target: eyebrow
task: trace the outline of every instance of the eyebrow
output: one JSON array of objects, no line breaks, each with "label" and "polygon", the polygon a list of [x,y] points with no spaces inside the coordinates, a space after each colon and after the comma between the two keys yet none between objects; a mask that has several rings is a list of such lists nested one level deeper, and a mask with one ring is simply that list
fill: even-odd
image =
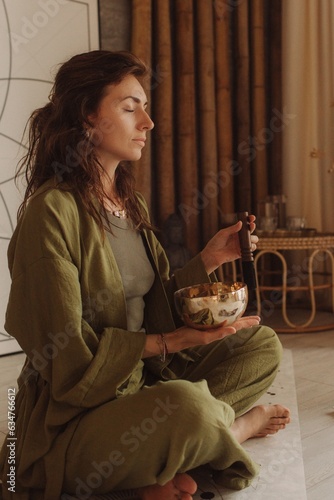
[{"label": "eyebrow", "polygon": [[[128,96],[127,96],[121,99],[121,102],[128,99],[132,99],[135,102],[139,104],[142,102],[140,98],[130,95]],[[145,107],[148,104],[147,101],[143,103]]]}]

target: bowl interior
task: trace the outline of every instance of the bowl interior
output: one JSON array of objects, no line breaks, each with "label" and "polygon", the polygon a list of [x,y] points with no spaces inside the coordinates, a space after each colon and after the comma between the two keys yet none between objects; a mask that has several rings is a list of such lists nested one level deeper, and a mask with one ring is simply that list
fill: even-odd
[{"label": "bowl interior", "polygon": [[246,309],[248,301],[248,292],[246,284],[242,282],[215,282],[195,285],[183,288],[175,292],[174,296],[176,308],[178,313],[184,322],[189,326],[201,329],[215,328],[223,325],[227,326],[233,323],[242,316]]}]

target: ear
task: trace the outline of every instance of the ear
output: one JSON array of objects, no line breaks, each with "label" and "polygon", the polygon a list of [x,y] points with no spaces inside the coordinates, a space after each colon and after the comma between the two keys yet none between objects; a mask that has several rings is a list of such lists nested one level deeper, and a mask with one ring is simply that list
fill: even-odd
[{"label": "ear", "polygon": [[96,123],[97,115],[97,113],[93,113],[89,115],[88,115],[86,120],[83,125],[83,127],[87,129],[94,128]]}]

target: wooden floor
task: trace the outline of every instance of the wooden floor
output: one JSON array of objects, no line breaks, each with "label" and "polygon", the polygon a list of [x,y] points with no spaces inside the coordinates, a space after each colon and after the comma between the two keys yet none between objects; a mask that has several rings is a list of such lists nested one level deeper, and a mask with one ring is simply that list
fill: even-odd
[{"label": "wooden floor", "polygon": [[291,349],[293,354],[295,376],[302,443],[307,495],[308,500],[329,500],[334,498],[334,370],[334,331],[327,332],[286,334],[279,334],[280,338],[284,347]]},{"label": "wooden floor", "polygon": [[[308,500],[333,499],[334,483],[334,331],[313,333],[279,334],[280,338],[284,346],[292,351],[293,356],[300,423],[307,493]],[[8,387],[14,385],[24,358],[23,354],[16,354],[0,358],[0,443],[4,440],[7,427],[7,401]],[[285,500],[299,500],[295,498]]]}]

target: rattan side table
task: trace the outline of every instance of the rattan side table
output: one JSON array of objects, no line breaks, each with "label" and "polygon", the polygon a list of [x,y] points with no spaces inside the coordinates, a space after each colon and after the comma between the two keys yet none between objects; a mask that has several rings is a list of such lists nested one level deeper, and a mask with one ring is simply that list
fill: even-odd
[{"label": "rattan side table", "polygon": [[[258,278],[258,285],[256,291],[256,298],[257,314],[261,315],[263,304],[261,301],[261,292],[269,291],[273,294],[281,294],[281,311],[286,327],[278,328],[274,328],[278,332],[284,333],[291,332],[313,332],[334,329],[334,315],[331,321],[323,325],[312,325],[316,316],[317,308],[315,292],[321,289],[327,289],[331,295],[331,307],[334,314],[334,234],[328,234],[316,233],[311,236],[306,232],[290,232],[277,230],[270,233],[258,232],[259,240],[254,260],[255,267]],[[309,292],[310,302],[310,313],[308,318],[303,324],[296,324],[288,318],[287,307],[287,293],[291,291],[305,291]],[[281,262],[282,266],[282,281],[280,285],[264,285],[259,278],[260,273],[259,268],[263,255],[276,255]],[[293,251],[308,250],[302,277],[299,283],[291,283],[285,250]],[[331,272],[324,275],[324,283],[318,284],[314,284],[314,275],[316,270],[314,265],[317,261],[320,262],[328,258],[329,260]]]}]

